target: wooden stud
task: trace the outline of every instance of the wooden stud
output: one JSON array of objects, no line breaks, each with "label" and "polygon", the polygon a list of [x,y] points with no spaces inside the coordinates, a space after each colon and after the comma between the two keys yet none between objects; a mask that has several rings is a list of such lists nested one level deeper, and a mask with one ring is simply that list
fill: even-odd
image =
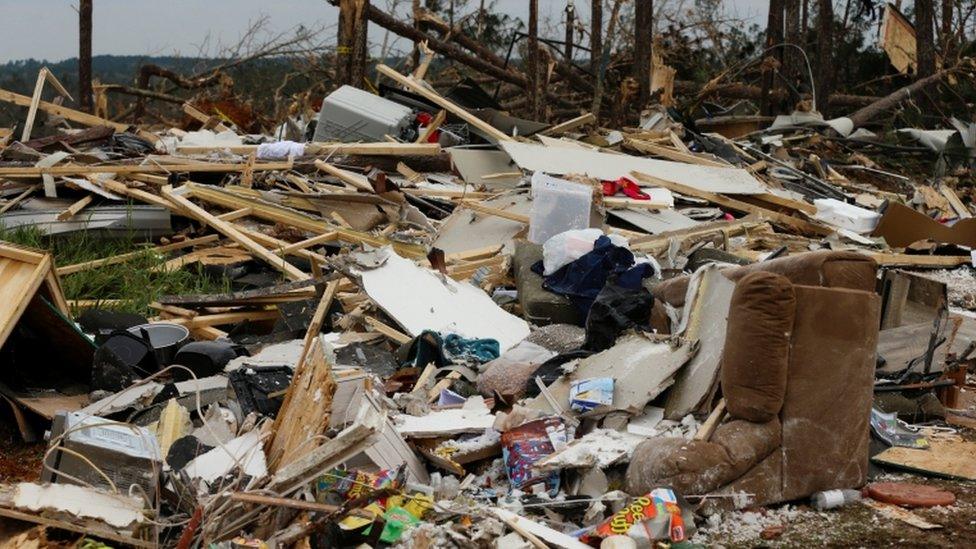
[{"label": "wooden stud", "polygon": [[164,196],[185,211],[187,215],[213,228],[227,237],[241,245],[256,256],[284,274],[294,280],[303,280],[309,278],[309,275],[288,263],[282,258],[275,255],[244,234],[230,223],[219,219],[186,198],[173,192],[171,188],[166,187],[162,191]]},{"label": "wooden stud", "polygon": [[65,221],[72,218],[74,216],[87,206],[93,201],[92,195],[86,195],[58,214],[56,219],[59,221]]},{"label": "wooden stud", "polygon": [[376,68],[377,72],[425,98],[497,141],[508,141],[514,139],[473,115],[461,107],[445,98],[431,89],[383,64],[379,64]]}]

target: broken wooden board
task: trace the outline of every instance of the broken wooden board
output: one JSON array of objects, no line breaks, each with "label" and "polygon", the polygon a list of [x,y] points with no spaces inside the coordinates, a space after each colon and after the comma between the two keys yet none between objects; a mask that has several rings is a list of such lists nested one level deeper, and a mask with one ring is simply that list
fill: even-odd
[{"label": "broken wooden board", "polygon": [[679,420],[689,413],[700,412],[704,404],[711,399],[717,389],[718,375],[725,343],[727,320],[735,284],[723,275],[718,266],[711,266],[697,272],[700,282],[695,290],[695,296],[690,307],[684,337],[699,344],[698,352],[678,373],[665,405],[665,418],[672,420]]},{"label": "broken wooden board", "polygon": [[412,336],[416,336],[426,330],[433,330],[444,334],[453,333],[469,338],[490,338],[498,341],[502,353],[530,335],[528,322],[503,310],[481,289],[467,283],[455,281],[434,271],[422,268],[396,254],[390,247],[376,251],[379,267],[370,269],[357,269],[363,288],[372,300]]},{"label": "broken wooden board", "polygon": [[200,306],[245,305],[253,305],[306,300],[315,296],[315,290],[312,286],[325,282],[325,278],[317,278],[284,283],[272,286],[236,292],[213,294],[166,295],[158,298],[159,303],[170,305],[175,305],[187,307]]},{"label": "broken wooden board", "polygon": [[573,440],[562,449],[555,452],[535,463],[532,468],[541,471],[568,469],[583,469],[592,468],[605,469],[611,466],[629,462],[628,456],[632,455],[637,446],[644,441],[645,437],[609,429],[596,429],[578,439]]},{"label": "broken wooden board", "polygon": [[968,480],[976,480],[976,442],[957,442],[934,440],[930,439],[930,448],[926,450],[898,447],[890,447],[872,458],[874,462],[927,475]]},{"label": "broken wooden board", "polygon": [[479,433],[491,428],[495,421],[495,417],[481,400],[481,405],[461,408],[433,411],[423,416],[415,416],[404,414],[397,415],[393,418],[397,431],[405,438],[428,438],[449,436],[464,433]]},{"label": "broken wooden board", "polygon": [[882,48],[888,56],[892,66],[902,74],[914,73],[917,68],[917,44],[914,26],[892,3],[886,3],[879,39]]},{"label": "broken wooden board", "polygon": [[38,292],[48,300],[65,317],[70,318],[70,311],[62,293],[58,279],[53,270],[53,261],[50,255],[44,252],[0,241],[0,347],[4,343]]},{"label": "broken wooden board", "polygon": [[686,185],[705,192],[728,194],[762,194],[768,192],[766,186],[746,170],[738,168],[703,166],[634,156],[530,144],[517,142],[504,142],[499,144],[521,169],[544,172],[551,175],[582,174],[602,180],[615,180],[636,171],[653,175]]},{"label": "broken wooden board", "polygon": [[533,521],[502,508],[494,507],[490,510],[497,516],[517,531],[522,530],[527,533],[542,540],[547,544],[560,549],[590,549],[590,546],[579,541],[578,539],[553,529],[540,523]]},{"label": "broken wooden board", "polygon": [[616,411],[626,412],[633,415],[641,413],[649,402],[658,396],[673,383],[675,373],[694,355],[695,347],[686,342],[676,346],[666,341],[656,341],[640,333],[622,335],[613,347],[580,360],[572,372],[559,378],[548,387],[546,392],[564,410],[555,410],[543,393],[527,403],[528,407],[551,413],[558,413],[570,409],[569,396],[572,383],[579,380],[606,377],[614,378],[613,400],[611,405],[602,406],[588,415],[602,415]]},{"label": "broken wooden board", "polygon": [[932,523],[925,520],[916,514],[899,506],[870,499],[863,499],[862,503],[875,510],[882,516],[890,519],[897,520],[920,529],[926,530],[939,529],[943,527],[941,525]]},{"label": "broken wooden board", "polygon": [[[447,149],[451,156],[452,164],[467,184],[475,186],[483,185],[490,189],[513,188],[521,181],[521,171],[512,163],[511,159],[505,152],[494,150],[477,149],[460,147],[455,147]],[[502,177],[487,177],[495,174],[506,174]],[[519,175],[508,175],[518,171]]]},{"label": "broken wooden board", "polygon": [[[503,253],[514,254],[515,238],[526,230],[527,225],[521,222],[481,213],[469,208],[456,208],[440,227],[435,240],[432,246],[441,249],[447,254],[464,252],[493,245],[503,245]],[[480,202],[481,205],[528,217],[532,204],[528,193],[507,193],[500,196]]]},{"label": "broken wooden board", "polygon": [[336,388],[336,383],[331,366],[325,355],[321,338],[312,336],[306,359],[300,360],[276,420],[274,434],[267,444],[267,452],[270,469],[274,471],[315,448],[329,426],[333,399]]}]

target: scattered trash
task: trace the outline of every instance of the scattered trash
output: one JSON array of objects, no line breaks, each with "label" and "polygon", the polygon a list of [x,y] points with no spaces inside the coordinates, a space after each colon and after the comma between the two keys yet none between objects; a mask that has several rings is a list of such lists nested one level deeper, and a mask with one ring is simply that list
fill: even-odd
[{"label": "scattered trash", "polygon": [[[235,91],[231,60],[190,78],[145,64],[137,85],[97,84],[93,112],[77,110],[52,71],[42,68],[33,97],[0,89],[0,103],[29,110],[0,131],[0,394],[26,454],[36,453],[36,476],[0,482],[0,517],[37,527],[36,546],[54,529],[83,534],[82,547],[361,547],[646,548],[667,545],[837,545],[837,539],[807,540],[798,516],[817,516],[821,532],[854,513],[928,532],[959,523],[936,516],[972,503],[963,481],[976,480],[976,307],[973,161],[976,125],[929,107],[942,80],[965,94],[974,70],[964,48],[946,48],[925,76],[924,34],[889,4],[879,44],[897,72],[866,84],[912,81],[889,96],[821,95],[824,75],[794,69],[796,51],[771,49],[692,87],[669,45],[634,44],[608,33],[601,61],[581,73],[570,30],[562,57],[513,35],[508,59],[480,40],[422,8],[409,23],[371,3],[330,0],[342,12],[337,53],[309,52],[307,74],[335,74],[330,80],[283,79],[267,112]],[[370,23],[415,44],[417,61],[366,67]],[[616,1],[609,21],[639,24],[645,4]],[[136,98],[119,114],[107,93]],[[57,92],[55,101],[42,100],[45,82]],[[908,118],[933,127],[897,127]]]}]

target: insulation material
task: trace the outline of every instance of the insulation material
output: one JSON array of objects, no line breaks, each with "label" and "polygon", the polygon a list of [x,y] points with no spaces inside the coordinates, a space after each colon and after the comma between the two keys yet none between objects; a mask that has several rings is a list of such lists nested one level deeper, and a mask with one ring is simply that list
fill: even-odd
[{"label": "insulation material", "polygon": [[97,489],[65,484],[46,484],[20,483],[16,485],[12,505],[15,509],[38,512],[53,511],[65,513],[81,518],[98,520],[118,529],[128,529],[145,521],[142,511],[142,499],[137,496],[124,496]]}]

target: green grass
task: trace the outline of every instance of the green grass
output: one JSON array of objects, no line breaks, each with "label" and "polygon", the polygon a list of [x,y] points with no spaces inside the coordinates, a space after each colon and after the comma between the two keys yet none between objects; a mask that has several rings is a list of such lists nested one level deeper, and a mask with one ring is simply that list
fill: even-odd
[{"label": "green grass", "polygon": [[153,271],[154,267],[163,265],[171,256],[157,254],[130,239],[106,240],[92,237],[83,232],[51,238],[44,235],[36,228],[27,227],[10,230],[0,230],[0,240],[45,250],[52,252],[57,266],[65,266],[144,249],[140,256],[123,263],[85,270],[60,277],[64,294],[67,299],[123,300],[117,304],[107,304],[105,308],[150,316],[154,314],[147,306],[160,296],[170,294],[218,293],[230,291],[230,282],[227,278],[213,279],[198,271],[192,266],[171,272]]}]

